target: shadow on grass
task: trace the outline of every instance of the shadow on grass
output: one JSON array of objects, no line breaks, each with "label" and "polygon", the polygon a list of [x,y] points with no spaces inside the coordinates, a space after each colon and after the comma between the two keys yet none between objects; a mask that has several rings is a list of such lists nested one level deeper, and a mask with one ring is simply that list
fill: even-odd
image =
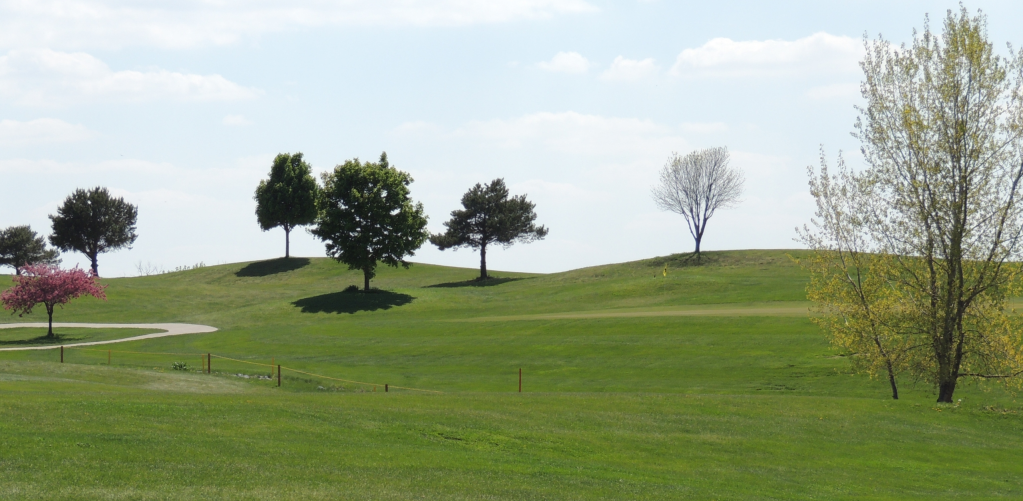
[{"label": "shadow on grass", "polygon": [[410,304],[415,298],[407,294],[376,290],[368,292],[338,292],[301,299],[293,302],[294,306],[299,307],[303,313],[345,313],[352,314],[362,311],[386,310],[390,308]]},{"label": "shadow on grass", "polygon": [[80,336],[62,335],[55,332],[53,337],[43,335],[35,338],[15,340],[0,340],[0,346],[44,345],[49,345],[64,344],[70,342],[85,340],[85,336]]},{"label": "shadow on grass", "polygon": [[489,287],[526,279],[527,278],[504,278],[492,277],[484,280],[475,279],[459,282],[453,282],[430,285],[424,288],[448,288],[471,287]]},{"label": "shadow on grass", "polygon": [[251,263],[234,273],[238,277],[260,277],[297,270],[310,264],[310,259],[306,258],[278,258],[276,259]]}]

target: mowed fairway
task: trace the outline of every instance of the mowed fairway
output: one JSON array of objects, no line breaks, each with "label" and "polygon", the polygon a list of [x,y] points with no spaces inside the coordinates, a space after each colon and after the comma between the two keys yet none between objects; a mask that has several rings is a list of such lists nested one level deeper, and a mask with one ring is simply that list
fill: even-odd
[{"label": "mowed fairway", "polygon": [[[677,259],[645,261],[546,275],[496,273],[502,278],[482,287],[471,281],[476,270],[417,265],[409,270],[383,269],[373,284],[384,292],[365,295],[339,292],[362,278],[327,259],[297,259],[219,266],[160,276],[107,280],[109,301],[82,299],[55,314],[56,322],[179,322],[212,325],[221,331],[103,346],[98,352],[69,350],[62,365],[56,351],[0,353],[0,496],[14,498],[164,499],[168,498],[411,499],[641,499],[1017,498],[1023,495],[1023,406],[997,385],[962,385],[957,406],[937,406],[930,386],[903,381],[902,400],[890,401],[886,383],[851,374],[849,361],[835,352],[806,316],[805,275],[783,251],[711,252],[704,267],[683,267]],[[366,386],[285,372],[281,389],[263,367],[214,358],[212,375],[170,369],[174,361],[198,369],[206,352],[249,362],[278,363],[310,373],[378,384]],[[383,383],[443,392],[383,391]],[[169,353],[176,355],[107,354],[106,350]],[[2,321],[41,321],[36,318],[3,317]],[[523,369],[523,394],[518,393],[518,369]],[[21,332],[26,340],[42,333]]]}]

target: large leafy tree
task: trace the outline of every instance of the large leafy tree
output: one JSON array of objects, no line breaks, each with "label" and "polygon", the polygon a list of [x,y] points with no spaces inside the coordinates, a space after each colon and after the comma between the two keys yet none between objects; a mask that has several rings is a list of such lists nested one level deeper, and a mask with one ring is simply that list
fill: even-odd
[{"label": "large leafy tree", "polygon": [[464,209],[452,211],[450,220],[444,223],[447,229],[445,233],[431,235],[429,240],[441,250],[451,248],[466,247],[480,250],[480,280],[488,279],[486,261],[487,247],[492,244],[499,244],[507,247],[515,243],[525,243],[543,239],[548,233],[547,227],[535,225],[535,204],[527,200],[525,195],[511,197],[503,179],[499,178],[486,185],[477,184],[463,195],[461,202]]},{"label": "large leafy tree", "polygon": [[378,162],[361,162],[357,159],[348,160],[322,175],[322,188],[317,199],[318,215],[311,232],[325,242],[328,255],[353,270],[361,270],[364,275],[364,289],[368,291],[378,263],[407,268],[412,264],[404,259],[412,255],[429,237],[426,228],[427,220],[421,203],[413,203],[410,197],[409,185],[414,181],[410,175],[389,165],[386,153],[382,153]]},{"label": "large leafy tree", "polygon": [[51,244],[64,251],[75,251],[83,253],[90,259],[92,273],[98,276],[98,255],[113,250],[131,246],[137,238],[136,230],[137,208],[120,197],[113,197],[106,188],[97,187],[89,190],[78,189],[65,199],[55,215],[50,215],[53,230],[50,239]]},{"label": "large leafy tree", "polygon": [[56,249],[48,248],[44,237],[38,235],[27,225],[22,226],[13,226],[0,231],[0,266],[9,266],[15,268],[16,274],[21,275],[21,267],[31,264],[56,264],[60,262],[59,253]]},{"label": "large leafy tree", "polygon": [[14,277],[15,285],[0,294],[0,300],[5,308],[20,316],[31,313],[35,306],[41,303],[45,306],[49,318],[48,336],[53,337],[53,309],[84,295],[90,295],[105,300],[105,286],[98,285],[98,277],[78,268],[64,270],[52,265],[38,264],[25,266],[22,275]]},{"label": "large leafy tree", "polygon": [[814,229],[805,228],[804,239],[816,252],[808,267],[815,273],[808,291],[835,343],[865,359],[865,365],[887,371],[894,395],[897,372],[906,371],[935,385],[939,402],[951,402],[958,383],[965,379],[998,379],[1018,384],[1023,368],[1023,321],[1006,309],[1006,300],[1023,292],[1020,239],[1023,210],[1019,202],[1023,163],[1023,52],[1000,58],[988,41],[984,15],[972,16],[962,7],[958,15],[949,10],[940,37],[926,26],[910,45],[896,48],[883,39],[867,43],[862,90],[866,102],[856,126],[867,168],[857,173],[841,164],[837,175],[829,175],[825,162],[819,172],[811,172],[811,189],[818,206]]},{"label": "large leafy tree", "polygon": [[287,154],[283,153],[276,156],[271,167],[268,180],[261,180],[256,190],[254,198],[257,202],[256,213],[258,222],[263,232],[278,227],[283,227],[286,237],[286,247],[285,258],[290,257],[290,232],[297,226],[312,224],[316,217],[316,198],[317,186],[310,167],[303,159],[303,153]]}]

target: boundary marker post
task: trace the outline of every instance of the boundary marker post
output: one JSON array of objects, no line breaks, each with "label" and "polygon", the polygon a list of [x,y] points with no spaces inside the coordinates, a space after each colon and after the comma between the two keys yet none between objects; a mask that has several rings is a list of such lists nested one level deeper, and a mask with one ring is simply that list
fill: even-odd
[{"label": "boundary marker post", "polygon": [[207,368],[207,373],[210,374],[211,374],[211,357],[209,353],[207,353],[207,364],[206,362]]},{"label": "boundary marker post", "polygon": [[64,347],[63,344],[60,348],[60,363],[64,363]]},{"label": "boundary marker post", "polygon": [[280,387],[281,385],[281,366],[279,365],[277,365],[277,386]]}]

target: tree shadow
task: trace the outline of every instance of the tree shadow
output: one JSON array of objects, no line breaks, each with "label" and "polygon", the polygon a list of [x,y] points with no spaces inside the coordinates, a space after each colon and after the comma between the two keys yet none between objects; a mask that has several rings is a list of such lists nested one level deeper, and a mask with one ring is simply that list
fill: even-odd
[{"label": "tree shadow", "polygon": [[293,258],[279,258],[271,260],[250,263],[235,273],[236,277],[263,277],[275,274],[293,271],[307,266],[311,262],[309,258]]},{"label": "tree shadow", "polygon": [[0,340],[0,346],[45,345],[54,345],[83,340],[85,336],[62,335],[55,332],[53,337],[46,336],[45,334],[34,338],[15,340]]},{"label": "tree shadow", "polygon": [[385,310],[411,303],[416,298],[407,294],[376,290],[368,292],[336,292],[302,299],[292,302],[294,306],[301,308],[301,313],[343,313],[352,314],[362,311],[368,311]]},{"label": "tree shadow", "polygon": [[488,287],[521,280],[524,280],[532,277],[522,278],[504,278],[492,277],[484,280],[475,279],[459,282],[453,282],[430,285],[424,288],[448,288],[471,287]]}]

